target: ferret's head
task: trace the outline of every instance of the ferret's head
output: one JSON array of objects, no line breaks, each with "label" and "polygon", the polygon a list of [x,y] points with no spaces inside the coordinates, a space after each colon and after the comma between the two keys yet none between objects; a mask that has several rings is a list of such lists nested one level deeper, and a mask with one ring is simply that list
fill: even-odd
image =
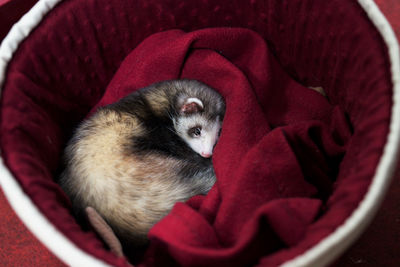
[{"label": "ferret's head", "polygon": [[208,158],[212,156],[214,147],[219,137],[222,125],[223,114],[218,114],[216,107],[208,109],[200,99],[195,97],[187,97],[178,105],[178,115],[173,120],[174,127],[176,132],[192,149],[203,157]]}]

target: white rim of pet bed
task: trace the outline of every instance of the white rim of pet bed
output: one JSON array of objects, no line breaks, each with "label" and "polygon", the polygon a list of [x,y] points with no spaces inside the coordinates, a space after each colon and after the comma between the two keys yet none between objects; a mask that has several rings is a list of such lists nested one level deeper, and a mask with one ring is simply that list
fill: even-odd
[{"label": "white rim of pet bed", "polygon": [[[360,204],[346,220],[343,224],[332,233],[304,253],[282,264],[283,267],[304,266],[324,266],[328,264],[352,244],[368,225],[376,213],[381,203],[389,185],[395,169],[400,139],[400,59],[398,42],[390,25],[374,1],[370,0],[357,0],[382,36],[387,47],[390,60],[393,89],[391,118],[388,138],[369,189]],[[28,196],[24,192],[21,187],[4,164],[0,157],[0,185],[11,206],[20,219],[33,234],[53,253],[61,260],[68,265],[75,266],[109,266],[107,263],[85,252],[79,248],[59,231],[55,227],[38,209]],[[19,45],[41,21],[45,15],[63,0],[40,0],[14,25],[1,44],[0,49],[0,92],[5,79],[7,66]]]}]

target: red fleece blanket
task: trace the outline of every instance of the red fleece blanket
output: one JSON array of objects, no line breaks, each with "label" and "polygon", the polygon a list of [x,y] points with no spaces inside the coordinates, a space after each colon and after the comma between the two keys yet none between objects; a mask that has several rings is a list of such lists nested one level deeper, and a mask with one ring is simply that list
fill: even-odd
[{"label": "red fleece blanket", "polygon": [[155,34],[146,39],[128,55],[118,70],[97,107],[114,102],[133,91],[157,81],[181,78],[196,79],[205,83],[219,91],[225,99],[227,108],[220,139],[215,149],[213,161],[218,181],[208,195],[194,197],[186,203],[177,203],[170,213],[148,233],[152,243],[142,263],[164,265],[168,263],[197,266],[243,266],[256,263],[260,257],[286,247],[295,245],[301,240],[307,228],[323,210],[323,201],[328,197],[350,134],[346,118],[339,108],[331,105],[324,96],[295,82],[285,73],[267,48],[265,41],[253,31],[237,28],[215,28],[186,33],[177,29]]}]

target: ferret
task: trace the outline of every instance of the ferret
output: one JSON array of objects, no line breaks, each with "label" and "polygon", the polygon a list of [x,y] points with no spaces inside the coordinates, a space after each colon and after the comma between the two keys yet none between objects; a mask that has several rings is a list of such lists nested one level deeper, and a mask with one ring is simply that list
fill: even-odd
[{"label": "ferret", "polygon": [[65,168],[60,177],[60,185],[69,197],[77,214],[81,213],[88,206],[93,207],[106,221],[123,242],[139,246],[147,244],[147,234],[150,228],[167,214],[176,202],[185,201],[198,194],[207,194],[216,181],[211,159],[212,154],[220,133],[225,112],[225,104],[221,95],[203,83],[193,80],[173,80],[160,82],[134,92],[114,103],[98,109],[95,113],[79,125],[66,147],[64,154]]}]

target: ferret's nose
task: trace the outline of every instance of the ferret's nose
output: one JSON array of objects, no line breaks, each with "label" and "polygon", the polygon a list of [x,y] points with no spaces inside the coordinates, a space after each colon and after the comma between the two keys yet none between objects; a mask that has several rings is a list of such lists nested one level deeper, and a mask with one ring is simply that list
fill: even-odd
[{"label": "ferret's nose", "polygon": [[213,155],[211,153],[203,152],[201,152],[201,156],[207,158],[211,157]]}]

